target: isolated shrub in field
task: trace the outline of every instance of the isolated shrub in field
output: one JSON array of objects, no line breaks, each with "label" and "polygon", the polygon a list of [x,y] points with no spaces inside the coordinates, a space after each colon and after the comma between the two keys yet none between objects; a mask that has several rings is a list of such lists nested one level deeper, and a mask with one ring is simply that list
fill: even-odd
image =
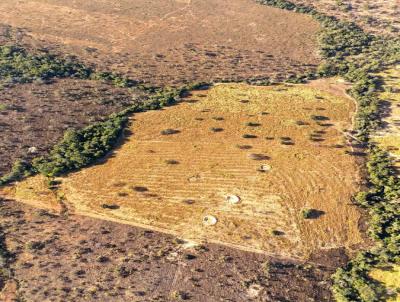
[{"label": "isolated shrub in field", "polygon": [[313,213],[313,209],[312,209],[304,208],[306,209],[302,209],[301,212],[301,216],[305,219],[309,219],[311,218]]},{"label": "isolated shrub in field", "polygon": [[166,130],[162,130],[160,133],[163,135],[171,135],[180,133],[180,131],[175,129],[164,129]]},{"label": "isolated shrub in field", "polygon": [[137,82],[127,78],[120,75],[114,74],[110,72],[97,72],[92,74],[91,73],[91,78],[95,80],[99,80],[112,83],[114,86],[124,88],[136,86]]}]

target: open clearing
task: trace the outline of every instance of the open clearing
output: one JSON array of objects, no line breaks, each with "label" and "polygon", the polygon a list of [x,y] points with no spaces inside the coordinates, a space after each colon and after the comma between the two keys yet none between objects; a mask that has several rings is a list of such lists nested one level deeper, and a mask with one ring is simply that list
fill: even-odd
[{"label": "open clearing", "polygon": [[[326,92],[309,85],[277,85],[269,87],[258,87],[241,84],[228,84],[216,85],[208,91],[199,91],[178,105],[159,111],[153,111],[137,114],[132,118],[131,137],[105,162],[63,178],[58,193],[73,212],[81,214],[140,226],[173,234],[186,239],[203,240],[274,255],[303,258],[318,250],[345,247],[351,250],[363,242],[359,227],[360,213],[350,202],[350,198],[358,189],[359,176],[356,162],[342,132],[350,128],[355,106],[352,100],[344,95],[339,82],[331,79],[329,84],[319,82],[321,87],[328,86],[334,94]],[[40,177],[34,177],[20,183],[9,194],[19,200],[38,206],[49,207],[56,202],[53,194],[42,185],[45,180]],[[303,208],[314,209],[312,219],[304,219],[300,214]],[[215,225],[206,225],[203,220],[206,215],[217,220]]]},{"label": "open clearing", "polygon": [[124,73],[142,82],[163,86],[169,84],[178,85],[184,82],[203,81],[239,80],[268,77],[282,79],[291,74],[314,69],[319,62],[315,38],[320,26],[308,16],[264,6],[248,0],[219,0],[159,1],[155,0],[117,1],[97,0],[93,1],[31,0],[1,0],[0,5],[0,18],[2,23],[26,30],[27,34],[33,37],[39,48],[43,47],[55,50],[65,54],[75,54],[83,61]]}]

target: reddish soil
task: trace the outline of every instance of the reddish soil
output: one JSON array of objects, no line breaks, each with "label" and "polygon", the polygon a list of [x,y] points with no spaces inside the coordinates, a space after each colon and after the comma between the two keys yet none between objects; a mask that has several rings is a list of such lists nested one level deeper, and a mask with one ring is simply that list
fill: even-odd
[{"label": "reddish soil", "polygon": [[[29,301],[177,301],[186,299],[192,301],[333,301],[329,290],[330,276],[337,265],[342,265],[348,260],[343,250],[327,250],[313,255],[308,262],[292,262],[211,244],[191,247],[171,236],[125,225],[75,215],[59,216],[8,200],[1,200],[0,205],[0,215],[8,249],[14,254],[16,260],[11,266],[15,283],[8,283],[8,289],[18,286],[17,296]],[[16,301],[9,295],[9,301]]]},{"label": "reddish soil", "polygon": [[307,16],[261,5],[249,0],[221,0],[153,1],[143,0],[114,2],[102,0],[89,1],[33,0],[2,0],[0,4],[0,17],[2,23],[25,29],[27,44],[34,42],[38,48],[45,47],[64,54],[74,54],[87,63],[93,63],[101,67],[129,74],[134,79],[155,85],[177,85],[188,82],[199,81],[243,80],[250,78],[269,78],[282,79],[292,74],[314,69],[319,62],[316,45],[316,34],[319,29],[318,23]]},{"label": "reddish soil", "polygon": [[[0,175],[7,173],[15,160],[20,159],[27,160],[47,152],[62,136],[67,128],[79,128],[102,118],[125,107],[139,97],[139,92],[133,92],[126,89],[121,89],[96,81],[88,81],[67,79],[56,81],[50,84],[40,84],[36,83],[11,86],[0,90],[0,125],[1,129],[0,134]],[[36,152],[30,152],[30,147],[36,147]]]},{"label": "reddish soil", "polygon": [[321,0],[317,1],[313,0],[290,0],[294,3],[314,7],[319,11],[346,21],[354,22],[366,31],[375,34],[381,34],[385,35],[398,36],[400,31],[400,0],[377,0],[373,1],[353,0]]}]

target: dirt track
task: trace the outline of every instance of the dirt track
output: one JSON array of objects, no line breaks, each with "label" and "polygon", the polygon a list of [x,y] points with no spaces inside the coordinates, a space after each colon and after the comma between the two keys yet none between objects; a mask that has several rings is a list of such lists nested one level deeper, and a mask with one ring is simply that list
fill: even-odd
[{"label": "dirt track", "polygon": [[59,52],[78,55],[84,61],[98,64],[99,68],[111,68],[119,72],[128,72],[134,79],[157,85],[179,84],[183,82],[203,81],[238,80],[269,77],[282,79],[290,74],[315,69],[315,65],[319,62],[316,46],[316,34],[319,28],[318,24],[309,17],[261,5],[249,0],[235,0],[151,1],[145,0],[112,2],[103,0],[89,1],[29,0],[2,0],[0,4],[0,18],[2,23],[25,29],[36,41],[38,47],[57,48]]}]

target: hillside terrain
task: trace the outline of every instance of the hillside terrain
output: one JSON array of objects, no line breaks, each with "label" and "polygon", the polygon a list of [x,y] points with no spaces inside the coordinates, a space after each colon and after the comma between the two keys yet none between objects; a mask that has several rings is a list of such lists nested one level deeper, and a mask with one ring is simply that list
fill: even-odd
[{"label": "hillside terrain", "polygon": [[118,1],[4,0],[0,2],[0,301],[106,301],[181,301],[210,302],[286,301],[391,302],[399,300],[400,232],[399,124],[400,78],[400,5],[399,1],[307,0],[122,0]]},{"label": "hillside terrain", "polygon": [[179,85],[196,81],[239,81],[251,78],[262,79],[270,78],[280,80],[296,73],[315,70],[320,60],[316,47],[316,34],[319,29],[318,23],[306,16],[273,8],[260,6],[252,1],[242,0],[227,1],[196,0],[184,1],[152,1],[146,0],[134,1],[107,1],[101,0],[89,1],[29,0],[18,1],[6,0],[0,2],[0,16],[1,22],[14,27],[24,29],[38,47],[45,47],[61,53],[77,55],[82,61],[127,74],[133,79],[153,85]]}]

